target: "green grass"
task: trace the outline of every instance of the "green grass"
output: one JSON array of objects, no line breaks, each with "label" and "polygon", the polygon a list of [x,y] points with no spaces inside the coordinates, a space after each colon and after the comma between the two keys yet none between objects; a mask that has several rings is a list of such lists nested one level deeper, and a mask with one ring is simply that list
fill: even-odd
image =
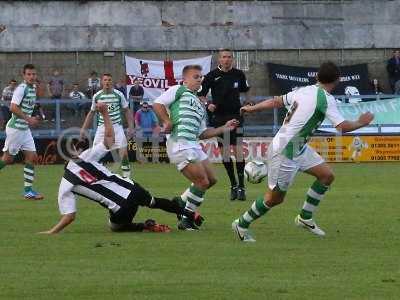
[{"label": "green grass", "polygon": [[[302,205],[305,193],[312,181],[311,177],[300,174],[288,195],[285,203],[271,211],[251,227],[258,241],[254,244],[244,244],[234,239],[230,226],[232,220],[249,207],[253,199],[263,192],[264,184],[248,186],[248,202],[231,202],[227,200],[228,184],[223,169],[217,165],[219,183],[207,193],[201,212],[207,219],[201,232],[179,232],[175,229],[169,234],[135,233],[110,233],[106,225],[107,212],[99,206],[84,199],[79,200],[77,221],[58,236],[43,236],[35,233],[48,229],[58,221],[57,196],[58,184],[63,171],[61,166],[38,167],[36,188],[47,197],[43,202],[27,202],[21,198],[22,168],[19,164],[0,171],[0,181],[3,194],[0,199],[0,299],[246,299],[398,299],[400,292],[400,234],[399,164],[370,164],[339,164],[333,165],[336,175],[336,181],[321,205],[317,215],[318,224],[327,232],[326,238],[319,238],[295,227],[292,221]],[[171,165],[135,165],[135,178],[156,195],[171,197],[180,193],[188,184]],[[175,227],[175,216],[143,208],[136,218],[140,220],[150,217]]]}]

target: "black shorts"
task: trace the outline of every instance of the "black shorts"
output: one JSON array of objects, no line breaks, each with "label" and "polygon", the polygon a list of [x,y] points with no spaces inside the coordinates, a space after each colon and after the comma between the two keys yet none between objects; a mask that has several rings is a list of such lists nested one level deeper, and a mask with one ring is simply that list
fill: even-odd
[{"label": "black shorts", "polygon": [[[235,114],[233,115],[229,114],[231,115],[216,115],[214,119],[214,127],[219,127],[225,125],[227,121],[232,120],[230,119],[235,119],[239,121],[239,126],[234,130],[229,132],[229,141],[227,140],[228,144],[231,145],[237,145],[238,141],[238,137],[240,142],[242,141],[243,133],[243,117]],[[224,143],[220,140],[218,142],[219,147],[223,147]],[[218,137],[224,140],[224,135],[222,135]]]},{"label": "black shorts", "polygon": [[131,189],[131,192],[125,204],[115,213],[109,210],[110,216],[110,221],[115,224],[131,224],[138,210],[139,206],[144,206],[148,207],[150,204],[153,197],[149,192],[137,183],[135,182]]}]

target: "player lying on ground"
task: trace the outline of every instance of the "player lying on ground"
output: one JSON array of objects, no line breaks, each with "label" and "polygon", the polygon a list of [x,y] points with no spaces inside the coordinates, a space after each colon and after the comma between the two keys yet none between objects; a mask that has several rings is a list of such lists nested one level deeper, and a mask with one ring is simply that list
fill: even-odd
[{"label": "player lying on ground", "polygon": [[264,101],[253,106],[242,107],[241,112],[246,113],[251,113],[268,109],[286,107],[288,112],[282,126],[270,144],[267,155],[268,165],[268,189],[264,196],[258,197],[249,210],[232,223],[232,228],[241,241],[255,241],[248,231],[249,225],[254,221],[266,213],[273,207],[283,202],[287,191],[293,180],[298,170],[302,171],[317,178],[308,190],[306,200],[300,213],[295,219],[296,225],[306,229],[315,234],[321,236],[326,235],[316,224],[313,220],[313,213],[334,180],[334,175],[329,166],[318,153],[307,144],[308,140],[318,128],[325,118],[329,119],[339,132],[345,133],[369,125],[374,116],[370,112],[362,113],[357,121],[346,121],[338,111],[334,97],[329,94],[335,88],[339,81],[339,70],[337,66],[329,61],[321,65],[317,75],[318,83],[298,89],[285,95]]},{"label": "player lying on ground", "polygon": [[[178,201],[172,201],[162,198],[152,197],[150,193],[137,183],[123,178],[111,172],[98,161],[110,151],[114,143],[114,130],[108,112],[107,105],[103,103],[97,103],[96,108],[103,117],[105,130],[103,143],[99,143],[81,154],[78,161],[69,161],[65,168],[65,172],[60,184],[58,198],[59,209],[62,216],[59,222],[51,229],[41,233],[50,234],[54,234],[59,232],[75,220],[76,212],[76,196],[79,195],[96,202],[108,210],[110,215],[109,224],[112,231],[142,231],[144,230],[165,232],[170,230],[168,226],[156,224],[154,221],[142,223],[133,223],[132,221],[137,211],[139,206],[145,206],[151,208],[157,208],[180,216],[183,212],[183,208],[179,206]],[[196,222],[201,222],[201,217],[198,215],[193,216]]]},{"label": "player lying on ground", "polygon": [[233,119],[226,122],[226,124],[217,128],[206,128],[206,110],[204,105],[201,100],[197,97],[196,93],[201,86],[202,80],[201,66],[197,65],[188,65],[184,67],[182,74],[183,80],[183,85],[176,85],[172,87],[155,100],[153,107],[154,110],[163,124],[164,129],[166,133],[171,133],[167,141],[167,150],[168,156],[171,162],[176,164],[178,169],[191,183],[190,187],[181,195],[181,201],[186,202],[184,215],[177,227],[182,230],[197,230],[198,228],[190,217],[197,211],[198,207],[203,203],[205,191],[216,183],[215,175],[207,156],[203,151],[198,139],[207,139],[228,133],[237,127],[238,121]]}]

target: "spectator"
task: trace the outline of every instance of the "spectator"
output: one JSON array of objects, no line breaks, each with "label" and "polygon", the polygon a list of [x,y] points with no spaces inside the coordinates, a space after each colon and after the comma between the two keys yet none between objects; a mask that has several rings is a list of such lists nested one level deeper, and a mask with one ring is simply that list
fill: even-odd
[{"label": "spectator", "polygon": [[143,100],[144,90],[142,86],[140,86],[139,82],[136,78],[133,82],[133,86],[131,88],[129,92],[129,100],[130,98],[133,102],[133,110],[135,114],[139,109],[140,107],[140,102]]},{"label": "spectator", "polygon": [[46,86],[44,82],[38,78],[36,81],[36,95],[38,100],[46,97]]},{"label": "spectator", "polygon": [[53,73],[53,75],[50,79],[49,83],[48,84],[48,92],[51,99],[61,99],[64,91],[64,81],[62,77],[61,78],[60,73],[56,68]]},{"label": "spectator", "polygon": [[93,95],[101,89],[100,80],[100,79],[98,76],[97,72],[93,71],[90,73],[90,77],[88,79],[87,93],[87,97],[90,99],[92,99]]},{"label": "spectator", "polygon": [[395,93],[395,85],[398,80],[400,80],[400,51],[398,50],[394,50],[392,58],[389,59],[387,63],[387,70],[389,78],[390,88],[391,86],[392,93]]},{"label": "spectator", "polygon": [[[36,81],[35,85],[36,91],[36,99],[39,100],[45,98],[46,94],[46,87],[45,83],[37,78]],[[32,114],[34,116],[40,116],[42,120],[42,121],[47,122],[46,116],[45,116],[43,108],[40,104],[36,102],[34,108],[34,110]]]},{"label": "spectator", "polygon": [[5,125],[11,117],[10,108],[10,103],[15,89],[17,85],[17,81],[15,79],[11,79],[13,80],[10,80],[8,86],[3,89],[2,94],[0,106],[0,128],[3,129]]},{"label": "spectator", "polygon": [[118,83],[115,84],[115,89],[119,90],[126,98],[127,96],[126,83],[124,78],[120,79]]},{"label": "spectator", "polygon": [[379,81],[377,80],[379,79],[374,79],[370,81],[370,87],[374,92],[376,94],[383,94],[383,89]]},{"label": "spectator", "polygon": [[[79,90],[79,84],[74,82],[72,90],[69,95],[69,98],[72,100],[85,100],[87,99],[84,93],[80,91]],[[75,114],[76,115],[84,110],[89,110],[91,106],[91,103],[89,102],[85,102],[81,103],[75,103],[67,105],[67,107],[73,110]]]},{"label": "spectator", "polygon": [[138,110],[135,114],[135,119],[136,131],[138,135],[144,138],[148,138],[150,137],[155,133],[159,132],[158,120],[156,116],[151,107],[147,102],[143,102],[141,109]]}]

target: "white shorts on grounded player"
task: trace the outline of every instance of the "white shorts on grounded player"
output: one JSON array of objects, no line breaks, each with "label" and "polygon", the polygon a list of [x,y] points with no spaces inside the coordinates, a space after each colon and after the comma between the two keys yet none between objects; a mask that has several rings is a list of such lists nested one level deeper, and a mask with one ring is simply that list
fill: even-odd
[{"label": "white shorts on grounded player", "polygon": [[178,170],[181,171],[190,163],[194,163],[203,161],[208,159],[208,156],[204,152],[201,146],[198,142],[192,141],[194,142],[183,140],[176,140],[172,138],[168,138],[166,145],[167,145],[167,152],[170,162],[176,164]]},{"label": "white shorts on grounded player", "polygon": [[320,164],[324,163],[324,159],[312,148],[307,145],[306,144],[306,148],[301,155],[293,158],[293,160],[289,159],[285,156],[279,153],[274,153],[271,146],[267,154],[268,166],[268,186],[272,191],[277,185],[281,191],[287,191],[287,190],[293,182],[298,170],[305,171]]},{"label": "white shorts on grounded player", "polygon": [[7,151],[11,155],[16,155],[20,151],[27,151],[36,152],[36,148],[30,129],[25,130],[21,130],[13,128],[6,127],[6,136],[5,143],[3,148],[3,152]]},{"label": "white shorts on grounded player", "polygon": [[[119,149],[127,147],[127,141],[125,133],[123,127],[119,124],[115,124],[113,125],[115,137],[115,142],[112,148],[112,150],[117,149]],[[104,139],[104,129],[105,131],[104,125],[101,125],[97,127],[97,128],[95,136],[93,143],[95,145],[101,143],[103,143]]]}]

